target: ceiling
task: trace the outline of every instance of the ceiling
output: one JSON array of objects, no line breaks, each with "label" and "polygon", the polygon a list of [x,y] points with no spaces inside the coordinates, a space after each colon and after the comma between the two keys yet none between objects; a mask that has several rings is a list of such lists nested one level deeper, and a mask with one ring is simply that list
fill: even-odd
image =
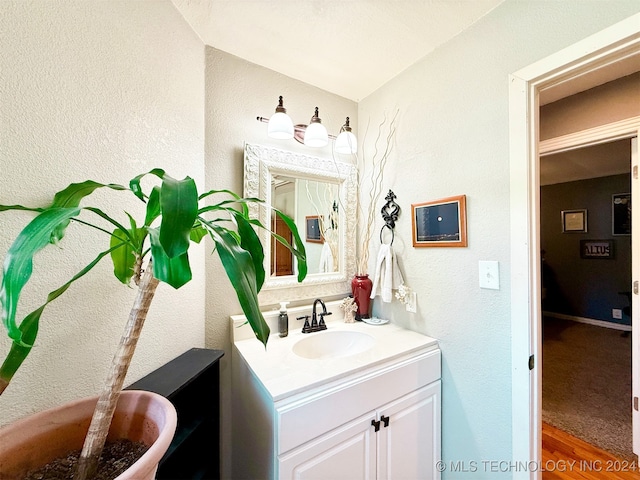
[{"label": "ceiling", "polygon": [[360,101],[414,63],[470,26],[498,5],[504,0],[231,0],[171,0],[205,44],[328,91],[355,101]]},{"label": "ceiling", "polygon": [[629,174],[631,170],[631,139],[625,139],[591,146],[550,155],[540,156],[540,185],[546,185],[620,174]]},{"label": "ceiling", "polygon": [[[505,0],[192,0],[172,0],[174,5],[205,44],[351,100],[360,101],[407,68],[470,26]],[[541,185],[629,172],[629,144],[622,141],[546,156],[541,159]],[[640,55],[637,51],[624,60],[555,84],[541,90],[540,105],[546,104],[640,70]]]}]

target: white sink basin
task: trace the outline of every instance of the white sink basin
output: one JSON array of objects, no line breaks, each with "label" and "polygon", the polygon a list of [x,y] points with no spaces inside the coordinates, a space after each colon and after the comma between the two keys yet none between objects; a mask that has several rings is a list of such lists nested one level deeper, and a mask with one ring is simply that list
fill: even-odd
[{"label": "white sink basin", "polygon": [[373,347],[376,343],[374,337],[365,333],[356,331],[334,331],[328,330],[320,332],[311,333],[306,337],[296,342],[293,346],[293,353],[301,357],[309,359],[322,359],[343,357],[358,354]]}]

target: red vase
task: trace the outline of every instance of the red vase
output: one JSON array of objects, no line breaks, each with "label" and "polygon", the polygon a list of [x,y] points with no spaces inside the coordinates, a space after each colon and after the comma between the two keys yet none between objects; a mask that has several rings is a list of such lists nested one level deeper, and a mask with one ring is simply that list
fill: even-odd
[{"label": "red vase", "polygon": [[356,314],[356,320],[360,320],[364,318],[370,318],[369,312],[370,300],[370,296],[372,289],[372,282],[368,275],[364,274],[365,275],[356,275],[352,280],[351,284],[353,297],[358,307]]}]

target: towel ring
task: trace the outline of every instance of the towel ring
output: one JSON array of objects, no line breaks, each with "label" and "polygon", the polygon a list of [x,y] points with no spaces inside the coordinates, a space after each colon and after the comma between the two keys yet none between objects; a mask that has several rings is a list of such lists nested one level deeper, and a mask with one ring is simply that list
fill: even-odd
[{"label": "towel ring", "polygon": [[394,230],[389,224],[385,224],[381,229],[380,234],[380,243],[383,244],[384,244],[383,237],[383,233],[385,228],[388,228],[391,232],[392,237],[391,238],[391,242],[389,243],[390,247],[393,243],[395,238],[395,234]]},{"label": "towel ring", "polygon": [[395,222],[398,218],[400,211],[399,205],[394,201],[396,196],[392,190],[390,190],[385,198],[387,201],[383,206],[381,210],[381,214],[385,223],[381,229],[380,234],[380,241],[383,245],[383,232],[386,227],[391,231],[392,237],[389,245],[392,245],[395,238]]}]

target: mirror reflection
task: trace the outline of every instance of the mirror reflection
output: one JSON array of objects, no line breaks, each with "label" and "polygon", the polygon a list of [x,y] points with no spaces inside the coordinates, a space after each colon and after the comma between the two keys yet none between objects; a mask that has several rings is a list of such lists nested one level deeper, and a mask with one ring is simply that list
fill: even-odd
[{"label": "mirror reflection", "polygon": [[[271,197],[273,206],[294,219],[305,245],[309,274],[340,272],[340,257],[339,216],[340,210],[339,185],[334,182],[298,178],[279,174],[271,174]],[[295,258],[288,249],[274,239],[271,245],[271,267],[270,271],[272,276],[285,276],[297,274]],[[272,214],[271,221],[272,230],[292,243],[292,233],[278,215]]]},{"label": "mirror reflection", "polygon": [[267,276],[259,296],[261,303],[270,303],[282,301],[283,289],[287,289],[286,296],[288,300],[341,294],[350,290],[350,282],[355,271],[357,182],[355,165],[332,158],[322,158],[259,145],[245,144],[244,159],[244,196],[263,199],[266,203],[249,205],[251,216],[286,237],[291,234],[285,226],[276,224],[271,206],[277,208],[294,219],[307,253],[308,275],[302,283],[297,282],[297,265],[287,249],[274,242],[266,230],[261,229],[257,232],[265,248],[265,270]]}]

